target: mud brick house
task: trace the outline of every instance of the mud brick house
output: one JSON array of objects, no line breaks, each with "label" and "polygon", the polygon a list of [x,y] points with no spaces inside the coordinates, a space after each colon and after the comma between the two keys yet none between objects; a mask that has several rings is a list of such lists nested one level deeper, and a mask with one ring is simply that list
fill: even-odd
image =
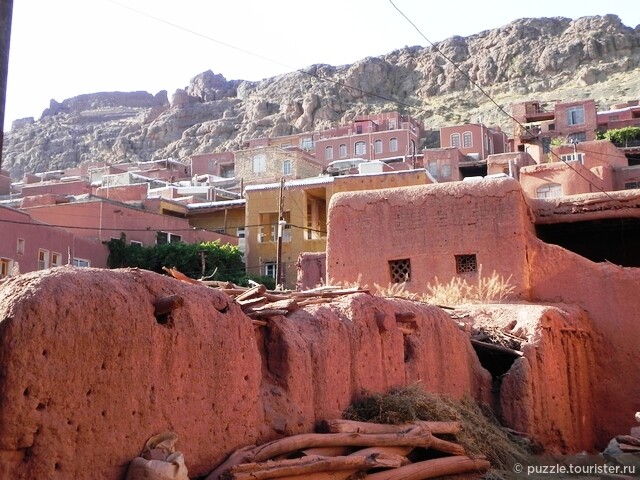
[{"label": "mud brick house", "polygon": [[[494,271],[510,280],[515,289],[514,295],[524,302],[551,305],[565,304],[581,310],[570,322],[567,317],[555,327],[549,326],[550,317],[542,313],[534,329],[560,348],[562,359],[542,367],[542,347],[533,347],[509,369],[502,384],[510,394],[497,400],[503,416],[512,420],[511,427],[540,432],[545,422],[551,431],[604,444],[619,431],[627,431],[633,424],[633,413],[640,408],[640,401],[623,386],[640,384],[640,371],[635,360],[640,339],[637,318],[640,302],[637,292],[640,281],[640,270],[617,265],[603,260],[599,263],[556,245],[545,243],[536,237],[537,223],[561,222],[565,227],[580,221],[586,227],[597,224],[581,242],[585,256],[618,240],[613,249],[627,251],[627,266],[638,266],[638,256],[633,253],[640,238],[638,224],[639,193],[634,191],[576,196],[569,202],[546,200],[528,201],[517,181],[510,179],[485,179],[480,181],[414,186],[394,190],[339,193],[330,200],[327,248],[327,275],[337,282],[351,282],[360,276],[362,284],[370,286],[402,283],[408,291],[421,293],[433,282],[446,283],[457,277],[475,281],[481,273],[487,275]],[[606,219],[617,223],[617,235],[607,235],[601,227]],[[517,317],[510,317],[504,323],[521,324]],[[589,359],[589,350],[597,360]]]}]

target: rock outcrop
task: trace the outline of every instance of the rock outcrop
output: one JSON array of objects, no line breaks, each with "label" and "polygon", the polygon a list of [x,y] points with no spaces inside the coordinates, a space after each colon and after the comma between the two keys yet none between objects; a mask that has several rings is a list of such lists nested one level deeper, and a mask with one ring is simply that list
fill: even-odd
[{"label": "rock outcrop", "polygon": [[187,87],[176,92],[169,103],[165,91],[153,96],[144,92],[88,94],[51,104],[39,120],[17,120],[5,137],[3,165],[16,180],[26,171],[35,172],[69,167],[86,161],[109,161],[113,163],[171,157],[186,160],[189,155],[240,148],[246,140],[266,135],[279,136],[329,127],[350,120],[354,115],[400,109],[422,120],[428,128],[479,119],[510,128],[510,120],[471,81],[488,93],[508,112],[511,102],[533,98],[554,99],[594,98],[601,108],[608,108],[612,103],[640,98],[638,71],[640,67],[640,31],[623,25],[617,16],[607,15],[603,17],[520,19],[498,29],[485,31],[468,37],[453,37],[430,47],[406,47],[378,57],[371,57],[345,66],[313,65],[308,68],[256,82],[229,80],[210,71],[195,76]]}]

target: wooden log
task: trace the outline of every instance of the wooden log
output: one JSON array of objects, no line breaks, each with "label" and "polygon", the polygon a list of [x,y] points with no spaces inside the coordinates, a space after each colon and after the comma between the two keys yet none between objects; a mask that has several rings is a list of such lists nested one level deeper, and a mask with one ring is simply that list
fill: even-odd
[{"label": "wooden log", "polygon": [[472,345],[477,347],[496,352],[506,354],[517,357],[521,357],[523,354],[523,352],[515,350],[505,347],[480,341],[470,338],[470,341]]},{"label": "wooden log", "polygon": [[280,315],[286,316],[288,312],[287,310],[283,310],[267,309],[268,310],[252,311],[248,313],[247,312],[247,316],[251,318],[262,318]]},{"label": "wooden log", "polygon": [[349,456],[333,457],[311,456],[294,459],[243,464],[234,467],[221,477],[226,480],[265,480],[290,476],[308,475],[312,473],[344,470],[355,471],[366,470],[374,468],[397,468],[408,463],[406,458],[398,455],[382,454],[372,454],[364,456]]},{"label": "wooden log", "polygon": [[305,456],[317,455],[327,457],[340,456],[344,456],[348,454],[352,449],[348,447],[339,446],[337,447],[327,447],[311,448],[300,451]]},{"label": "wooden log", "polygon": [[176,294],[162,297],[156,299],[153,304],[154,308],[154,315],[157,316],[161,315],[165,315],[180,307],[182,307],[184,303],[184,298]]},{"label": "wooden log", "polygon": [[298,304],[294,298],[290,298],[283,300],[279,300],[275,302],[270,302],[266,304],[262,307],[254,309],[257,311],[271,309],[280,310],[293,311],[299,308]]},{"label": "wooden log", "polygon": [[222,474],[231,468],[236,465],[252,462],[254,459],[253,449],[255,448],[255,445],[250,445],[237,450],[230,455],[223,463],[218,466],[205,477],[205,480],[219,480]]},{"label": "wooden log", "polygon": [[237,301],[242,301],[257,296],[263,296],[266,291],[266,287],[263,285],[258,285],[248,289],[239,295],[234,299]]},{"label": "wooden log", "polygon": [[334,300],[333,299],[327,298],[309,298],[302,300],[298,301],[298,305],[301,307],[303,306],[310,305],[326,303],[330,303]]},{"label": "wooden log", "polygon": [[464,447],[457,443],[433,437],[429,448],[453,455],[461,456],[466,454]]},{"label": "wooden log", "polygon": [[319,428],[322,432],[335,433],[367,433],[371,434],[386,433],[398,433],[405,432],[415,426],[420,426],[427,429],[433,434],[458,434],[461,430],[461,423],[453,421],[447,422],[425,421],[418,421],[408,424],[397,425],[374,423],[340,419],[327,419],[320,422]]},{"label": "wooden log", "polygon": [[475,459],[465,456],[453,456],[413,463],[399,468],[374,473],[366,476],[366,480],[423,480],[442,476],[473,472],[486,472],[490,467],[490,463],[483,459]]},{"label": "wooden log", "polygon": [[251,320],[253,326],[260,327],[269,325],[268,324],[268,322],[260,320],[254,319]]},{"label": "wooden log", "polygon": [[236,303],[238,303],[242,308],[244,310],[248,308],[253,308],[260,307],[266,304],[269,301],[264,297],[256,297],[245,300],[241,300],[239,302],[236,298]]},{"label": "wooden log", "polygon": [[619,435],[615,437],[617,442],[619,443],[636,446],[640,446],[640,439],[630,435]]},{"label": "wooden log", "polygon": [[343,433],[329,434],[302,434],[273,441],[254,448],[255,462],[260,462],[287,453],[314,447],[339,446],[356,446],[361,447],[384,446],[411,446],[428,448],[431,442],[432,436],[429,430],[418,426],[401,433],[379,434]]}]

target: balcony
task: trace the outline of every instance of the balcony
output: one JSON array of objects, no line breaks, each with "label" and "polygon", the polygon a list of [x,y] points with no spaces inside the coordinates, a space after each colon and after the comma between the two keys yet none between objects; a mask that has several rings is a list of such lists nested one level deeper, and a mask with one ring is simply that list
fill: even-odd
[{"label": "balcony", "polygon": [[518,125],[516,132],[517,135],[521,141],[532,140],[536,139],[540,135],[542,131],[540,123],[525,123],[527,124]]}]

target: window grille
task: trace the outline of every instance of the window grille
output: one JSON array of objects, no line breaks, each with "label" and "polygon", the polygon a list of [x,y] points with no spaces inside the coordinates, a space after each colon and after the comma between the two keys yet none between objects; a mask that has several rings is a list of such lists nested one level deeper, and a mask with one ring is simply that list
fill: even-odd
[{"label": "window grille", "polygon": [[475,254],[468,254],[464,255],[455,255],[456,265],[456,270],[457,274],[471,273],[475,273],[477,270],[477,260]]},{"label": "window grille", "polygon": [[391,279],[391,283],[401,283],[410,281],[411,277],[411,270],[410,259],[400,259],[398,260],[393,260],[389,261],[390,273]]}]

